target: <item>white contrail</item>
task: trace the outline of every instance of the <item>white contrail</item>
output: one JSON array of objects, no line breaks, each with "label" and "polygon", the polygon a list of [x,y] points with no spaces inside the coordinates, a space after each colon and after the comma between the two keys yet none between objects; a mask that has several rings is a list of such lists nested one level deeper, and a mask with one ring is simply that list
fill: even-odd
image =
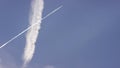
[{"label": "white contrail", "polygon": [[[27,28],[12,38],[2,45],[1,44],[0,48],[6,47],[5,46],[14,40],[18,37],[20,36],[27,31],[32,27],[36,25],[36,24],[40,24],[38,23],[36,23],[32,25]],[[57,11],[64,6],[62,6],[62,5],[58,7],[56,11],[56,9],[51,12],[41,19],[43,20],[47,18],[48,17],[53,14],[53,11],[55,13]]]},{"label": "white contrail", "polygon": [[34,25],[32,24],[39,23],[35,25],[36,26],[31,27],[29,31],[27,32],[26,39],[26,45],[24,51],[23,57],[24,65],[23,63],[23,68],[26,68],[27,65],[31,60],[34,54],[35,49],[35,45],[39,32],[40,27],[42,20],[42,14],[44,6],[44,1],[42,0],[33,0],[32,5],[32,7],[30,15],[30,22],[29,20],[30,24],[30,25]]}]

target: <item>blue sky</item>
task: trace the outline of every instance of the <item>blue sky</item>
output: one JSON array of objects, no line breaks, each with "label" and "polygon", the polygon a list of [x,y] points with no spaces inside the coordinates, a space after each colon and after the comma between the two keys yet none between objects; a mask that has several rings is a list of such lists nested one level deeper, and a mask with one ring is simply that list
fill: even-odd
[{"label": "blue sky", "polygon": [[[42,21],[42,25],[36,45],[36,50],[33,58],[31,62],[30,63],[28,68],[120,68],[120,38],[120,6],[120,1],[116,0],[63,0],[43,0],[45,1],[45,5],[44,9],[43,16],[47,15],[50,12],[61,5],[64,7],[57,12],[46,19]],[[0,45],[4,44],[7,41],[16,35],[20,32],[28,27],[28,23],[30,6],[31,1],[29,0],[0,0]],[[23,51],[25,44],[25,33],[10,43],[5,47],[1,49],[0,50],[0,65],[4,66],[4,68],[20,68],[22,64],[22,57]]]}]

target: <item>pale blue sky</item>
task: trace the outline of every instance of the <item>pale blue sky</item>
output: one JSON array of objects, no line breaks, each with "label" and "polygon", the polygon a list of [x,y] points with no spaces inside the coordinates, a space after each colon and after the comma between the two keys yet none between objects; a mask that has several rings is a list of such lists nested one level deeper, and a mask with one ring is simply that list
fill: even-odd
[{"label": "pale blue sky", "polygon": [[[42,27],[40,31],[38,39],[36,45],[36,50],[33,58],[31,62],[30,63],[28,68],[44,68],[52,66],[55,68],[120,68],[120,16],[120,1],[116,0],[63,0],[44,0],[45,2],[45,6],[44,10],[43,15],[44,16],[53,10],[63,4],[63,8],[43,21],[42,23]],[[20,32],[28,27],[28,23],[30,6],[30,0],[0,0],[0,45],[1,45],[16,35]],[[25,34],[24,34],[19,37],[10,43],[5,47],[2,49],[0,49],[0,60],[1,58],[0,64],[7,66],[4,68],[19,68],[22,64],[22,57],[23,51],[25,44]]]}]

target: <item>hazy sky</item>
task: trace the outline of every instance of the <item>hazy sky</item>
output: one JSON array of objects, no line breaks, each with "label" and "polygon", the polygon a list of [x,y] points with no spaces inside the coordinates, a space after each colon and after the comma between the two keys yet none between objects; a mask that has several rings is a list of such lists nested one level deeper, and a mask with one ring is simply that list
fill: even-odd
[{"label": "hazy sky", "polygon": [[[42,20],[42,24],[38,39],[36,45],[36,50],[33,58],[28,68],[120,68],[120,16],[120,1],[118,0],[44,0],[45,2],[45,6],[43,14],[43,16],[47,15],[50,12],[61,5],[63,5],[63,8],[43,21]],[[28,27],[29,20],[30,0],[0,0],[0,45],[4,44],[7,41],[16,35],[20,32]],[[3,66],[3,68],[20,68],[23,62],[22,59],[23,50],[25,45],[25,33],[10,43],[5,47],[2,49],[0,49],[0,66]]]}]

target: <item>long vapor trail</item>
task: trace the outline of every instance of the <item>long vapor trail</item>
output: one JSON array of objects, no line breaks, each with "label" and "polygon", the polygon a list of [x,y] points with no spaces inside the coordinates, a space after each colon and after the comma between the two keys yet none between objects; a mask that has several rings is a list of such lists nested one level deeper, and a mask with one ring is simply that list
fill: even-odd
[{"label": "long vapor trail", "polygon": [[35,49],[35,45],[39,32],[40,27],[42,20],[42,14],[44,6],[44,1],[42,0],[33,0],[32,2],[32,6],[30,7],[32,7],[30,15],[30,22],[29,20],[30,23],[28,24],[32,25],[36,23],[39,23],[34,26],[29,29],[31,30],[28,30],[26,37],[26,45],[24,49],[23,60],[24,61],[23,68],[26,68],[27,65],[31,60],[34,54]]},{"label": "long vapor trail", "polygon": [[[12,38],[6,42],[2,45],[1,44],[0,48],[6,47],[5,46],[20,36],[27,31],[32,27],[36,25],[36,24],[40,24],[38,23],[36,23],[32,25],[27,28]],[[63,5],[60,6],[48,14],[44,17],[41,19],[43,20],[47,18],[48,17],[53,14],[53,11],[55,13],[57,11],[64,6],[61,6]],[[57,9],[57,10],[56,11],[56,9]]]}]

